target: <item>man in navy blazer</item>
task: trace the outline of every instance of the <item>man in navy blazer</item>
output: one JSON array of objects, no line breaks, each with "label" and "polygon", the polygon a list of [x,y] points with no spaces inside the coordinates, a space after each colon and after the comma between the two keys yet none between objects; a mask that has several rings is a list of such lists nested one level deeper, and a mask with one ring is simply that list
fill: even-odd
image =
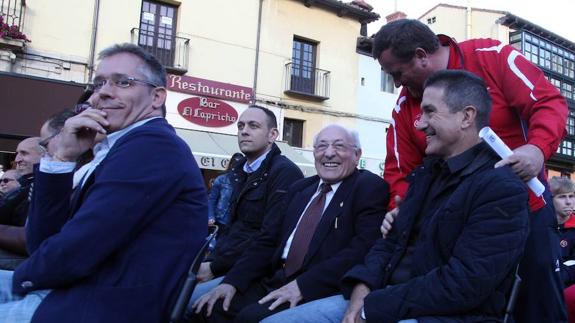
[{"label": "man in navy blazer", "polygon": [[[315,165],[318,175],[297,181],[289,189],[285,199],[284,215],[266,219],[261,233],[227,274],[220,285],[194,303],[197,315],[193,320],[213,322],[257,322],[270,315],[299,304],[339,293],[339,282],[347,270],[360,263],[379,235],[379,226],[384,216],[388,200],[388,185],[379,177],[367,171],[358,171],[356,167],[362,152],[357,133],[337,125],[331,125],[321,130],[314,140],[314,151]],[[310,240],[302,261],[290,271],[290,258],[297,242],[301,223],[306,223],[307,209],[311,209],[316,197],[321,195],[323,186],[328,186],[319,222],[309,236]]]},{"label": "man in navy blazer", "polygon": [[[176,136],[174,129],[164,120],[166,91],[165,70],[155,58],[134,44],[114,45],[100,53],[100,63],[95,73],[93,88],[95,95],[93,108],[67,120],[59,134],[47,141],[48,157],[43,158],[36,175],[27,231],[27,248],[31,256],[17,268],[13,275],[0,271],[0,317],[11,322],[82,323],[95,322],[163,322],[167,320],[178,289],[192,260],[207,234],[207,197],[201,175],[188,146]],[[96,133],[107,134],[107,138],[94,147],[95,156],[86,174],[76,189],[72,189],[74,162],[80,155],[92,147]],[[14,295],[7,295],[4,284],[11,279]]]}]

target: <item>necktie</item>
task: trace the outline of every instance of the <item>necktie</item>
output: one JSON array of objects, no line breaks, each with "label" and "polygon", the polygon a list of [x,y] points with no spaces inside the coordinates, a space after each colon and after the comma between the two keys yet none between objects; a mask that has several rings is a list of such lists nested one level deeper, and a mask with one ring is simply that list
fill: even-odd
[{"label": "necktie", "polygon": [[320,188],[320,194],[314,198],[307,209],[304,213],[296,229],[285,264],[285,271],[287,278],[301,268],[303,261],[308,250],[309,245],[321,218],[325,204],[326,194],[331,191],[331,187],[329,184],[323,183]]}]

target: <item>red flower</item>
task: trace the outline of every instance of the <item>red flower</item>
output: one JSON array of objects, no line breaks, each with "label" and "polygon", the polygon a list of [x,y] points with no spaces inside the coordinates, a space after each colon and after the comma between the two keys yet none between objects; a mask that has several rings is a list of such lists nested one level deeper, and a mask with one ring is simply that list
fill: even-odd
[{"label": "red flower", "polygon": [[14,24],[10,26],[6,23],[4,23],[4,18],[1,14],[0,17],[0,38],[14,39],[18,39],[30,42],[26,35],[21,32],[20,33],[19,26],[18,26]]}]

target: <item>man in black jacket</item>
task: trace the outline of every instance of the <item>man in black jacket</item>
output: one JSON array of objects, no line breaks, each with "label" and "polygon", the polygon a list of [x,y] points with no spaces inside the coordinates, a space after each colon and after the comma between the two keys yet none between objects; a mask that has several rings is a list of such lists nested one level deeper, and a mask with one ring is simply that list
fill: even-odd
[{"label": "man in black jacket", "polygon": [[410,184],[406,197],[400,208],[395,224],[387,238],[378,240],[366,257],[364,263],[355,267],[346,274],[343,280],[343,294],[304,305],[300,310],[305,316],[288,311],[273,316],[261,323],[279,322],[318,323],[330,321],[395,323],[400,322],[498,322],[502,320],[517,265],[525,244],[528,232],[528,199],[527,188],[518,176],[507,166],[493,168],[499,158],[478,136],[478,131],[488,123],[491,103],[484,81],[469,72],[444,70],[433,75],[426,82],[421,108],[421,118],[416,127],[426,134],[427,146],[425,152],[428,158],[408,176]]},{"label": "man in black jacket", "polygon": [[384,215],[388,200],[388,185],[380,177],[367,171],[358,171],[356,167],[362,152],[357,133],[335,124],[323,129],[314,139],[314,151],[315,165],[318,175],[298,181],[289,188],[281,216],[266,219],[262,232],[228,273],[221,284],[199,300],[195,307],[197,312],[206,308],[202,318],[196,321],[221,322],[258,322],[265,317],[294,306],[338,293],[340,280],[348,269],[361,262],[364,256],[379,236],[378,226]]},{"label": "man in black jacket", "polygon": [[286,193],[289,186],[299,179],[303,178],[303,174],[295,164],[283,155],[275,143],[278,136],[277,121],[272,111],[263,107],[252,105],[240,115],[237,123],[238,133],[238,144],[241,151],[245,156],[233,169],[234,192],[231,199],[231,211],[230,224],[219,234],[218,242],[214,251],[206,262],[202,263],[197,278],[204,283],[197,286],[191,299],[190,306],[201,296],[216,286],[240,257],[260,230],[265,218],[280,216],[282,209],[281,202]]},{"label": "man in black jacket", "polygon": [[37,137],[32,137],[21,141],[17,147],[16,152],[16,171],[21,175],[18,180],[21,188],[4,197],[0,204],[0,269],[9,270],[13,270],[26,258],[26,252],[21,248],[12,248],[15,240],[22,242],[23,232],[23,227],[26,222],[29,205],[29,195],[32,183],[34,179],[33,165],[39,163],[42,153],[39,143],[41,138]]},{"label": "man in black jacket", "polygon": [[42,152],[39,143],[41,138],[37,137],[34,137],[25,139],[18,144],[16,151],[16,170],[22,175],[19,179],[20,187],[19,191],[10,195],[0,206],[0,224],[7,225],[23,226],[25,223],[29,204],[28,197],[30,186],[33,181],[33,165],[39,163]]}]

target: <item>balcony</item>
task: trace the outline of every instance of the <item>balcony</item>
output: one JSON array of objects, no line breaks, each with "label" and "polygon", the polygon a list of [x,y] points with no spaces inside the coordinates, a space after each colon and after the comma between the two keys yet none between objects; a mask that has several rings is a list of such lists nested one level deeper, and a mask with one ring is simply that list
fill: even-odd
[{"label": "balcony", "polygon": [[330,71],[299,65],[294,65],[292,61],[285,65],[285,80],[284,93],[290,95],[302,97],[318,101],[323,101],[329,99],[330,81]]},{"label": "balcony", "polygon": [[7,28],[10,27],[10,31],[4,34],[7,31],[3,31],[0,37],[0,49],[2,49],[16,52],[22,50],[25,45],[26,39],[25,35],[22,34],[22,28],[24,20],[26,5],[25,0],[0,0],[0,15],[1,17],[0,22],[7,25]]},{"label": "balcony", "polygon": [[189,47],[190,39],[177,36],[158,33],[151,31],[142,30],[138,28],[131,28],[131,42],[138,45],[157,58],[164,66],[169,73],[174,74],[181,75],[187,72],[189,64]]}]

